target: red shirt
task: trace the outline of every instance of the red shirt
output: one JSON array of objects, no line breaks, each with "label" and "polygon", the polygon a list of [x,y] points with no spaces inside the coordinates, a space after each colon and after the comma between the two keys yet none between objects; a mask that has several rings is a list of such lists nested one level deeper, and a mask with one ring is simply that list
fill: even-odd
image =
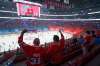
[{"label": "red shirt", "polygon": [[93,37],[91,36],[86,36],[85,39],[85,44],[88,44],[92,41]]},{"label": "red shirt", "polygon": [[23,36],[20,36],[18,42],[20,46],[20,49],[21,47],[24,53],[27,57],[28,61],[26,62],[27,64],[27,66],[44,66],[44,62],[46,58],[45,55],[46,57],[46,49],[42,47],[38,46],[32,46],[28,45],[23,42]]},{"label": "red shirt", "polygon": [[53,63],[57,64],[61,62],[63,58],[62,52],[63,52],[65,42],[64,37],[61,33],[61,40],[59,42],[55,42],[51,43],[51,44],[48,49],[49,58],[52,60],[49,60]]}]

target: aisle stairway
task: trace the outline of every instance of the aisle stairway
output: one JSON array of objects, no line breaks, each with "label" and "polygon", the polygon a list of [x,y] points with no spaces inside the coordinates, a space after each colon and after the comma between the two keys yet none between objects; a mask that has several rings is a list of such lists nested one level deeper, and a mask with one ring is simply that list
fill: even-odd
[{"label": "aisle stairway", "polygon": [[25,61],[21,62],[13,65],[16,66],[26,66]]},{"label": "aisle stairway", "polygon": [[100,54],[98,55],[91,61],[87,64],[85,65],[88,66],[100,66]]}]

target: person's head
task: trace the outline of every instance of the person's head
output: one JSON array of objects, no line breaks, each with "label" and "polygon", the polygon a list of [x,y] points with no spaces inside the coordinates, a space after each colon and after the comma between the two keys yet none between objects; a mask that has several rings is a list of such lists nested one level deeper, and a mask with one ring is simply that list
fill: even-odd
[{"label": "person's head", "polygon": [[83,35],[80,35],[80,38],[84,38]]},{"label": "person's head", "polygon": [[92,37],[96,37],[96,35],[95,31],[92,30],[91,33]]},{"label": "person's head", "polygon": [[34,45],[39,46],[40,42],[40,39],[39,38],[35,38],[33,42]]},{"label": "person's head", "polygon": [[90,31],[86,31],[86,34],[90,35],[92,33]]},{"label": "person's head", "polygon": [[55,35],[54,34],[53,41],[55,42],[59,42],[59,36]]},{"label": "person's head", "polygon": [[93,34],[95,34],[95,31],[93,30],[90,32]]}]

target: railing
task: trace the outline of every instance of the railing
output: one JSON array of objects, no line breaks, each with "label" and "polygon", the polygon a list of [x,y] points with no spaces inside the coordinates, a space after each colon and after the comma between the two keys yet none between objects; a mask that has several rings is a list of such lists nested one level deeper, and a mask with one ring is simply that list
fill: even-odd
[{"label": "railing", "polygon": [[13,56],[10,58],[5,62],[1,65],[0,66],[10,66],[13,62],[16,56],[15,54],[14,56]]}]

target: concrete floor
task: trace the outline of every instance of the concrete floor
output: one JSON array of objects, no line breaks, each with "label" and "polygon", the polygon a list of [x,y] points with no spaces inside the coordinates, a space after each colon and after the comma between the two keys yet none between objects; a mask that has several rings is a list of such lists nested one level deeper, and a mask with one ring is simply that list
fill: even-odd
[{"label": "concrete floor", "polygon": [[26,66],[25,61],[23,62],[19,62],[21,63],[14,64],[14,66]]},{"label": "concrete floor", "polygon": [[87,64],[84,66],[100,66],[100,54],[98,55],[91,61]]},{"label": "concrete floor", "polygon": [[[100,66],[100,54],[95,57],[95,58],[85,65],[86,66]],[[21,62],[14,65],[15,66],[26,66],[25,61],[23,62]],[[68,61],[67,63],[60,65],[63,66],[68,66]]]}]

